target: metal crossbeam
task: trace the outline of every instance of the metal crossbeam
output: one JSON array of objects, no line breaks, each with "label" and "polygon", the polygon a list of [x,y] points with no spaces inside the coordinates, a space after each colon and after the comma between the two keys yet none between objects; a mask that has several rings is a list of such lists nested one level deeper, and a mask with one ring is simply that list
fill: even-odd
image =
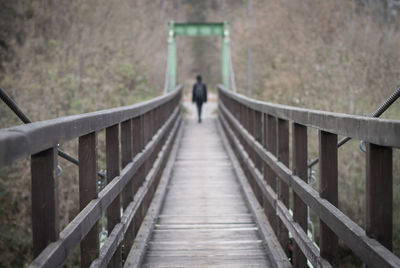
[{"label": "metal crossbeam", "polygon": [[228,88],[229,86],[230,76],[229,59],[230,53],[229,49],[230,35],[230,24],[227,22],[209,23],[176,23],[172,21],[168,23],[168,41],[169,45],[168,52],[168,65],[167,70],[168,82],[168,88],[170,91],[175,89],[177,82],[177,59],[175,37],[178,36],[221,36],[223,41],[222,52],[222,77],[223,85]]}]

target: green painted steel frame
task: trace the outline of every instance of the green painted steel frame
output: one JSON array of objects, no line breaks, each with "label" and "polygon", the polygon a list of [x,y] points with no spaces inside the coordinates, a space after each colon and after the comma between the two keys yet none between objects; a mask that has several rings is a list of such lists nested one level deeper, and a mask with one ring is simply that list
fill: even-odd
[{"label": "green painted steel frame", "polygon": [[216,23],[176,23],[172,21],[168,25],[168,41],[169,45],[168,58],[169,56],[168,63],[168,88],[170,91],[176,88],[177,78],[177,60],[176,45],[175,36],[221,36],[223,41],[222,52],[222,82],[225,87],[229,89],[229,59],[230,25],[228,22]]}]

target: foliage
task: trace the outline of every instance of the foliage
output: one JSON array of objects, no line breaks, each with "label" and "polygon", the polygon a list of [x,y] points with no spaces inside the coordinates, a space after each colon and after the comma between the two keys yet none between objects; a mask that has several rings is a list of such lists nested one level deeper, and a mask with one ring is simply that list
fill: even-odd
[{"label": "foliage", "polygon": [[[390,95],[399,82],[400,70],[400,21],[395,12],[383,1],[339,1],[297,0],[275,1],[271,0],[253,1],[253,29],[250,35],[248,28],[247,0],[202,1],[188,0],[161,1],[129,0],[73,0],[67,1],[45,0],[0,1],[0,84],[34,121],[94,111],[143,101],[162,93],[167,51],[167,21],[228,21],[232,24],[231,48],[238,88],[241,93],[248,94],[248,47],[252,46],[254,84],[253,97],[278,103],[353,114],[369,114]],[[31,261],[30,207],[29,161],[24,160],[0,169],[0,267],[24,267]],[[196,75],[200,73],[212,91],[221,80],[221,41],[217,38],[177,38],[179,80],[189,94]],[[358,148],[358,141],[352,141],[339,150],[339,208],[360,225],[364,226],[365,206],[365,156]],[[77,168],[60,158],[64,173],[59,179],[60,205],[60,221],[62,229],[79,212]],[[394,252],[400,256],[400,182],[400,153],[394,149]],[[0,128],[21,124],[2,102],[0,108]],[[347,248],[341,247],[341,267],[361,266]],[[318,154],[317,131],[309,131],[309,159]],[[104,131],[99,133],[99,168],[105,169]],[[400,119],[400,106],[396,104],[383,115],[387,118]],[[60,145],[71,155],[77,156],[77,140]],[[77,266],[79,254],[78,250],[67,266]],[[318,219],[314,216],[314,222],[318,225]]]}]

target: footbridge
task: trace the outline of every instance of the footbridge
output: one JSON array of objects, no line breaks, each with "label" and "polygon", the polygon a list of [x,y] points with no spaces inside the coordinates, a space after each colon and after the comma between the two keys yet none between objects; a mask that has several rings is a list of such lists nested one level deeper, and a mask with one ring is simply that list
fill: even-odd
[{"label": "footbridge", "polygon": [[[216,96],[204,106],[204,118],[202,123],[197,122],[193,105],[183,101],[182,86],[167,82],[172,78],[176,82],[173,57],[169,62],[165,94],[154,99],[134,105],[32,123],[0,130],[0,167],[12,164],[24,157],[30,157],[33,257],[30,267],[62,267],[78,248],[81,267],[323,267],[340,267],[338,260],[338,248],[339,240],[369,267],[400,267],[400,259],[392,253],[393,211],[393,149],[400,148],[400,121],[320,111],[259,101],[236,93],[229,51],[227,24],[223,23],[206,28],[198,25],[179,25],[179,34],[223,34],[228,45],[224,53],[223,84],[218,87]],[[366,150],[366,226],[360,226],[338,208],[338,147],[350,138],[362,141]],[[62,231],[59,224],[58,157],[67,158],[78,166],[79,172],[79,192],[80,212]],[[312,211],[318,218],[320,226],[318,244],[308,235],[307,210]],[[308,129],[317,129],[319,133],[319,153],[316,159],[309,159]],[[106,172],[100,172],[98,165],[98,132],[105,130]],[[319,164],[318,189],[308,184],[310,166]],[[63,142],[77,140],[77,159],[61,150]],[[2,93],[2,98],[18,114],[23,117],[14,102]],[[170,53],[174,54],[174,24],[170,28]],[[398,91],[392,101],[400,95]]]}]

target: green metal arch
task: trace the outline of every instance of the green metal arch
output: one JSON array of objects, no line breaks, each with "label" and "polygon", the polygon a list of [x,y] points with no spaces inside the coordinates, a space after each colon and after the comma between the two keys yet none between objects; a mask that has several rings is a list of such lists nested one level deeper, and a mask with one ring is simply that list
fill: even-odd
[{"label": "green metal arch", "polygon": [[176,23],[172,21],[168,23],[168,41],[169,45],[168,50],[168,88],[170,91],[176,88],[177,78],[177,62],[176,45],[175,36],[221,36],[223,41],[222,54],[222,82],[225,87],[229,89],[229,58],[230,26],[229,22],[214,23],[210,22],[206,23]]}]

